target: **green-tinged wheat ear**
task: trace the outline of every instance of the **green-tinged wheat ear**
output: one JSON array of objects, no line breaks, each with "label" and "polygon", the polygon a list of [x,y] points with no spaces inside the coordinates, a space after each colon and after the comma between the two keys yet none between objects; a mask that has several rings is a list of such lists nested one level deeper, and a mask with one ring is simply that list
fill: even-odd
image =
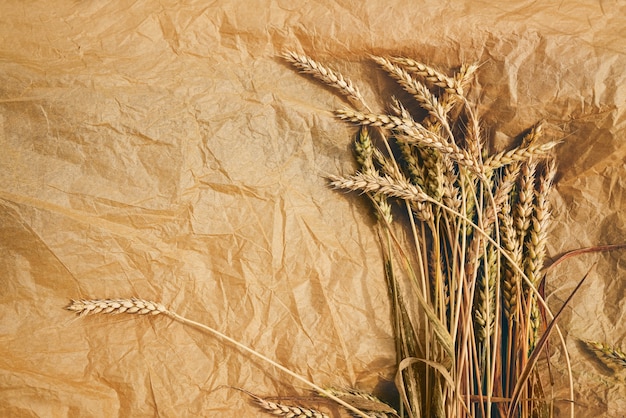
[{"label": "green-tinged wheat ear", "polygon": [[362,127],[359,131],[354,144],[354,148],[356,160],[359,166],[360,171],[368,173],[371,173],[375,171],[373,160],[374,147],[368,130],[366,127]]},{"label": "green-tinged wheat ear", "polygon": [[[536,288],[540,285],[544,260],[546,255],[547,233],[550,220],[550,213],[548,199],[552,184],[556,172],[556,168],[553,158],[547,161],[544,172],[539,179],[538,188],[535,192],[533,209],[527,238],[525,244],[525,271],[528,278]],[[535,296],[531,294],[530,319],[530,346],[533,347],[538,338],[539,329],[541,324],[541,317]]]},{"label": "green-tinged wheat ear", "polygon": [[483,258],[482,274],[478,277],[477,284],[477,290],[475,295],[474,308],[475,334],[479,342],[483,342],[490,337],[494,329],[496,309],[496,284],[498,276],[497,267],[497,258],[498,254],[492,246],[487,247],[487,256]]},{"label": "green-tinged wheat ear", "polygon": [[[379,173],[375,167],[374,158],[380,151],[373,146],[368,127],[361,127],[354,145],[355,156],[361,172],[376,175]],[[377,193],[369,194],[375,209],[375,213],[378,219],[383,221],[388,224],[391,224],[393,220],[391,207],[387,199],[384,195]],[[396,167],[391,164],[386,163],[387,166]]]},{"label": "green-tinged wheat ear", "polygon": [[518,240],[511,211],[511,206],[509,200],[505,201],[499,214],[500,228],[502,241],[504,248],[510,256],[512,261],[505,259],[502,266],[503,273],[501,277],[502,281],[501,286],[503,298],[503,304],[505,317],[511,322],[515,320],[519,303],[521,279],[518,269],[523,267],[522,249]]},{"label": "green-tinged wheat ear", "polygon": [[585,342],[587,346],[591,348],[597,354],[604,359],[609,361],[619,366],[626,367],[626,354],[623,350],[616,346],[614,346],[601,342],[591,340],[587,340],[583,342]]}]

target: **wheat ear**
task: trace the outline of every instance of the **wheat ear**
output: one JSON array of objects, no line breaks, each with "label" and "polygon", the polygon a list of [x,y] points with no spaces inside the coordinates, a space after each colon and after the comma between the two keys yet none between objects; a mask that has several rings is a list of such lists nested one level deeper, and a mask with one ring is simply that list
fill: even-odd
[{"label": "wheat ear", "polygon": [[265,410],[269,413],[276,416],[282,416],[288,418],[329,418],[328,415],[320,411],[314,409],[297,406],[293,406],[267,400],[244,389],[235,387],[230,387],[246,394],[252,398],[259,407]]},{"label": "wheat ear", "polygon": [[[367,127],[361,127],[354,145],[354,151],[357,162],[364,173],[378,174],[373,162],[375,152],[378,149],[374,147]],[[376,211],[376,215],[379,220],[383,220],[385,223],[390,224],[393,222],[393,218],[390,204],[385,196],[380,194],[369,194]]]},{"label": "wheat ear", "polygon": [[616,363],[617,364],[626,367],[626,353],[619,348],[615,346],[608,345],[608,344],[596,341],[589,340],[584,342],[597,353],[606,359]]},{"label": "wheat ear", "polygon": [[369,393],[355,389],[349,388],[327,388],[329,392],[364,411],[371,417],[384,418],[398,417],[397,411],[373,395]]},{"label": "wheat ear", "polygon": [[423,78],[432,84],[442,88],[448,93],[457,95],[462,97],[464,94],[463,89],[460,82],[453,78],[449,77],[429,66],[409,58],[399,57],[392,57],[391,61],[404,67],[408,71],[413,73]]},{"label": "wheat ear", "polygon": [[410,183],[405,179],[390,178],[389,176],[384,176],[362,173],[358,173],[347,177],[336,176],[332,175],[328,176],[330,183],[334,188],[367,193],[380,193],[389,196],[411,201],[424,202],[433,200],[417,186]]},{"label": "wheat ear", "polygon": [[184,324],[199,328],[212,334],[217,337],[226,341],[232,344],[238,348],[268,363],[318,392],[338,403],[357,415],[364,418],[369,418],[368,415],[312,382],[266,356],[252,349],[232,338],[208,326],[181,316],[159,303],[137,298],[131,298],[129,299],[85,299],[73,300],[65,309],[76,313],[81,317],[100,313],[107,314],[119,314],[123,313],[151,315],[157,315],[162,314]]},{"label": "wheat ear", "polygon": [[527,243],[526,249],[528,253],[526,260],[528,264],[527,269],[527,274],[530,280],[537,286],[540,279],[546,253],[547,235],[547,231],[550,223],[549,194],[551,190],[556,171],[556,165],[554,159],[547,160],[544,173],[540,176],[538,189],[535,194],[535,206],[529,230],[529,239]]},{"label": "wheat ear", "polygon": [[470,64],[465,63],[461,67],[459,71],[454,77],[464,90],[469,86],[474,78],[475,74],[479,67],[479,65],[475,63]]},{"label": "wheat ear", "polygon": [[453,160],[472,170],[478,174],[482,174],[482,169],[467,151],[458,147],[455,143],[448,142],[427,129],[422,125],[410,119],[406,119],[391,115],[364,113],[347,109],[335,110],[336,115],[339,119],[360,125],[379,127],[398,131],[402,136],[399,140],[435,149],[448,156]]},{"label": "wheat ear", "polygon": [[[403,161],[411,182],[419,186],[436,199],[438,199],[443,195],[446,199],[446,204],[453,208],[457,207],[454,198],[456,192],[454,189],[454,180],[445,175],[454,171],[450,168],[452,161],[448,158],[442,159],[440,153],[434,150],[426,148],[420,148],[406,141],[396,141],[402,154]],[[403,119],[413,121],[412,117],[406,109],[397,99],[393,98],[390,108],[393,114]],[[427,127],[426,129],[436,132],[436,128],[431,129]]]},{"label": "wheat ear", "polygon": [[75,312],[80,316],[92,315],[100,313],[109,314],[119,314],[123,313],[145,315],[150,315],[167,314],[168,310],[163,305],[153,302],[136,298],[129,299],[109,299],[87,300],[83,299],[77,300],[72,300],[71,304],[66,307],[66,309]]},{"label": "wheat ear", "polygon": [[494,328],[496,317],[496,291],[497,269],[497,251],[490,245],[486,251],[487,255],[483,259],[483,274],[477,279],[475,299],[473,304],[475,328],[474,332],[478,341],[483,342],[492,335]]},{"label": "wheat ear", "polygon": [[388,58],[374,56],[373,59],[399,83],[407,92],[413,96],[416,100],[429,114],[433,118],[449,129],[446,116],[451,107],[446,108],[442,105],[434,94],[422,83],[416,80],[404,69],[394,64]]},{"label": "wheat ear", "polygon": [[484,164],[486,168],[492,169],[496,169],[512,163],[526,161],[535,156],[539,157],[545,155],[557,145],[560,143],[557,140],[543,144],[532,144],[526,147],[521,147],[496,154],[485,160]]},{"label": "wheat ear", "polygon": [[517,313],[518,300],[520,296],[519,288],[520,286],[520,275],[511,264],[514,264],[518,267],[522,265],[522,249],[518,240],[513,217],[511,213],[512,209],[509,200],[505,201],[499,214],[500,224],[500,229],[502,233],[502,241],[506,250],[514,261],[512,263],[505,259],[503,266],[502,287],[504,310],[506,318],[510,321],[514,321]]},{"label": "wheat ear", "polygon": [[364,99],[358,88],[348,79],[341,74],[332,70],[307,56],[290,51],[283,53],[283,58],[291,63],[302,72],[311,75],[337,90],[350,101],[352,105],[361,110],[369,110],[369,106],[366,104]]}]

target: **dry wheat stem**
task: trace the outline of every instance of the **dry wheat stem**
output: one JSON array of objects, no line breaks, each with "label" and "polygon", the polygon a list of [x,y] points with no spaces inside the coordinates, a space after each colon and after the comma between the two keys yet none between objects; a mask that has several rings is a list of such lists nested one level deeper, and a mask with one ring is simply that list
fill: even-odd
[{"label": "dry wheat stem", "polygon": [[[547,342],[552,330],[557,330],[564,348],[563,352],[566,359],[568,370],[571,370],[571,366],[568,352],[562,334],[559,332],[557,322],[558,319],[574,296],[581,287],[589,275],[588,271],[567,298],[559,310],[555,315],[550,314],[550,322],[543,334],[537,343],[536,348],[532,353],[523,369],[515,386],[507,414],[506,418],[513,418],[512,414],[520,400],[522,388],[526,383],[531,372],[534,368],[538,360],[542,348]],[[570,372],[570,400],[573,404],[573,384]],[[573,418],[574,413],[573,408],[570,408],[570,414]],[[539,295],[537,299],[541,299]]]},{"label": "dry wheat stem", "polygon": [[[493,202],[487,204],[484,209],[479,225],[486,235],[491,235],[496,224],[496,220],[498,215],[498,211],[507,199],[513,186],[518,173],[517,170],[505,171],[505,175],[500,182],[493,197]],[[479,251],[481,251],[485,239],[483,234],[473,237],[468,250],[468,261],[466,270],[469,275],[475,274],[475,271],[479,257]]]},{"label": "dry wheat stem", "polygon": [[136,298],[128,299],[87,299],[73,300],[65,309],[72,311],[81,316],[91,315],[99,313],[113,314],[124,313],[136,313],[150,315],[156,315],[163,314],[184,324],[192,326],[206,331],[232,344],[243,351],[256,357],[270,364],[285,373],[338,403],[357,415],[364,418],[369,418],[366,414],[312,382],[266,356],[252,349],[215,329],[201,323],[186,318],[168,309],[163,305],[159,303]]}]

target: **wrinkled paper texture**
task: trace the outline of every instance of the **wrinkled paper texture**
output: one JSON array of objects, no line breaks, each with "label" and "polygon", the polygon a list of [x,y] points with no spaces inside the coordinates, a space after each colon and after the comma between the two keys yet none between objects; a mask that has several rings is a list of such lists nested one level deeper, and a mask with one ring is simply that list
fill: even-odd
[{"label": "wrinkled paper texture", "polygon": [[[355,129],[334,119],[329,111],[348,105],[331,90],[291,69],[278,55],[285,49],[303,52],[342,72],[360,87],[367,100],[381,110],[398,87],[368,59],[368,54],[410,56],[448,71],[467,61],[482,63],[474,91],[487,134],[498,148],[542,118],[549,138],[563,140],[557,151],[559,170],[553,201],[555,218],[548,251],[552,260],[569,249],[626,241],[626,5],[621,1],[497,2],[325,1],[274,0],[201,2],[147,1],[7,1],[0,3],[0,413],[1,417],[214,417],[265,416],[238,387],[263,396],[311,397],[310,388],[217,338],[164,317],[101,316],[78,319],[62,308],[73,298],[138,297],[160,301],[179,314],[214,327],[319,384],[376,390],[393,380],[395,356],[379,244],[369,206],[361,197],[329,190],[324,176],[354,170],[350,146]],[[625,373],[604,367],[579,341],[592,338],[626,347],[626,255],[615,253],[584,255],[566,262],[548,275],[549,304],[556,310],[593,263],[591,275],[560,321],[572,360],[578,416],[625,417]],[[557,399],[568,397],[563,354],[555,341],[550,348]]]}]

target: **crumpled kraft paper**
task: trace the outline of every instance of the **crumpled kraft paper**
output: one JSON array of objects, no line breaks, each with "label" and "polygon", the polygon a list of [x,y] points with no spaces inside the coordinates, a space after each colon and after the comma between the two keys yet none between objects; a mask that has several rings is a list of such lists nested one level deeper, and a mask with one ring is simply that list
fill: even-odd
[{"label": "crumpled kraft paper", "polygon": [[[138,297],[160,301],[181,315],[216,328],[321,385],[350,386],[372,391],[393,379],[395,357],[379,246],[368,204],[360,197],[329,190],[324,175],[354,170],[350,149],[354,128],[333,119],[330,110],[348,105],[329,89],[291,69],[279,56],[285,48],[303,52],[349,76],[380,109],[398,87],[367,58],[369,54],[407,55],[447,70],[475,60],[483,64],[473,91],[489,137],[499,148],[537,121],[545,118],[548,136],[564,141],[558,148],[559,172],[553,200],[554,221],[549,248],[551,260],[570,249],[625,241],[626,75],[626,6],[620,1],[495,2],[325,1],[176,2],[70,1],[26,2],[11,0],[0,3],[0,415],[10,417],[68,417],[101,416],[218,417],[265,416],[238,387],[263,396],[311,397],[308,387],[216,338],[163,317],[99,316],[77,319],[62,309],[72,298]],[[549,274],[547,288],[550,303],[556,310],[593,263],[591,276],[560,320],[572,359],[578,416],[625,417],[626,403],[625,374],[603,366],[578,340],[595,339],[626,347],[624,290],[626,286],[624,253],[585,255],[565,262]],[[557,384],[555,398],[568,396],[563,354],[556,343],[551,345],[551,372]]]}]

